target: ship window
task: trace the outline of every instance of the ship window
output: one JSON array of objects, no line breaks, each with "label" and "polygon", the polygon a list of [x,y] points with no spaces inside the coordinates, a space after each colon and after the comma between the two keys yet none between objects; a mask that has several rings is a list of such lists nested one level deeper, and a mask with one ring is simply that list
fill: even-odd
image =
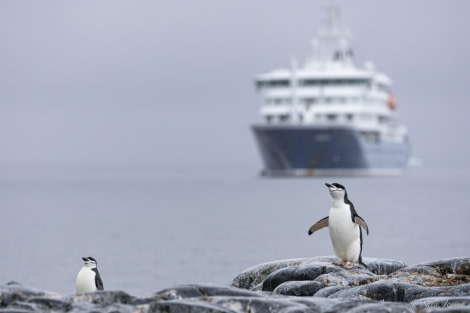
[{"label": "ship window", "polygon": [[378,89],[384,92],[390,93],[390,89],[387,85],[381,84],[379,82],[378,87]]},{"label": "ship window", "polygon": [[289,87],[290,85],[290,81],[286,79],[279,79],[277,80],[264,80],[256,81],[256,85],[258,89],[268,88],[273,87]]},{"label": "ship window", "polygon": [[333,84],[338,85],[342,85],[346,83],[346,80],[341,79],[337,79],[333,81]]},{"label": "ship window", "polygon": [[279,105],[286,104],[292,104],[292,98],[267,98],[266,101],[267,104],[275,104]]},{"label": "ship window", "polygon": [[305,105],[307,109],[310,108],[311,105],[315,104],[316,100],[315,98],[304,98],[299,101]]},{"label": "ship window", "polygon": [[335,114],[327,114],[326,116],[329,121],[336,121],[337,119],[337,115]]},{"label": "ship window", "polygon": [[377,143],[380,141],[380,137],[379,133],[375,132],[361,132],[361,134],[365,141],[372,143]]},{"label": "ship window", "polygon": [[278,87],[276,86],[288,87],[290,85],[290,81],[288,80],[274,80],[272,81],[271,82],[271,86]]},{"label": "ship window", "polygon": [[288,120],[289,116],[285,114],[281,115],[280,114],[279,118],[281,122],[284,122]]},{"label": "ship window", "polygon": [[299,85],[302,86],[326,86],[330,85],[334,86],[349,85],[364,85],[368,86],[372,83],[370,79],[302,79],[300,80],[299,81]]},{"label": "ship window", "polygon": [[353,120],[354,115],[352,114],[346,114],[345,116],[347,121],[350,122]]},{"label": "ship window", "polygon": [[384,116],[379,116],[379,123],[384,124],[390,123],[390,119],[388,117]]}]

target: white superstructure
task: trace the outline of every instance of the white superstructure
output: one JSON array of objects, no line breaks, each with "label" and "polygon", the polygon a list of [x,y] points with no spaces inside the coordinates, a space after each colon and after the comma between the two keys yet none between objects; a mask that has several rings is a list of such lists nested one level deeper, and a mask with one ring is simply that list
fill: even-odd
[{"label": "white superstructure", "polygon": [[260,111],[266,125],[295,125],[346,126],[355,128],[361,131],[368,141],[380,140],[384,142],[402,142],[407,141],[407,129],[398,122],[395,100],[391,92],[391,79],[386,75],[377,71],[372,62],[366,62],[362,67],[356,64],[353,52],[349,42],[350,32],[347,28],[341,27],[337,21],[337,10],[330,10],[330,19],[326,26],[321,28],[312,42],[313,53],[302,66],[298,66],[297,61],[292,58],[290,68],[277,69],[256,76],[256,86],[264,100]]}]

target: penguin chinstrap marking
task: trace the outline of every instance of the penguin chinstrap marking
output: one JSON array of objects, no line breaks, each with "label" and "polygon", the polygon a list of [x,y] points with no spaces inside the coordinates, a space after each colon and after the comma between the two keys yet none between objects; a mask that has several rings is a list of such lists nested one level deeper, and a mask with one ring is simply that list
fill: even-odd
[{"label": "penguin chinstrap marking", "polygon": [[77,276],[76,281],[76,293],[93,292],[91,291],[103,290],[103,283],[97,268],[97,264],[96,260],[92,257],[83,257],[84,264]]},{"label": "penguin chinstrap marking", "polygon": [[326,183],[333,201],[328,216],[322,219],[310,227],[308,234],[311,235],[316,231],[325,227],[329,227],[329,232],[335,255],[341,260],[333,263],[348,268],[352,268],[355,263],[362,264],[362,232],[361,227],[369,234],[368,226],[364,220],[357,213],[352,202],[349,200],[346,189],[343,185],[336,183],[330,184]]}]

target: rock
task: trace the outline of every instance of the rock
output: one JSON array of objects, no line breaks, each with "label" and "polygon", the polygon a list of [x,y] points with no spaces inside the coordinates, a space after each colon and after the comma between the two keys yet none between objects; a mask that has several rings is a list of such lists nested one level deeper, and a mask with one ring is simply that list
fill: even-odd
[{"label": "rock", "polygon": [[373,273],[377,275],[388,275],[397,271],[398,270],[407,266],[406,264],[400,261],[387,259],[369,258],[364,258],[362,262],[366,264],[368,270]]},{"label": "rock", "polygon": [[350,313],[356,313],[371,312],[396,313],[414,313],[415,309],[407,304],[401,303],[372,303],[353,308],[347,312]]},{"label": "rock", "polygon": [[326,287],[320,290],[313,295],[316,297],[322,297],[327,298],[336,293],[340,291],[349,289],[352,287],[348,286],[329,286],[331,287]]},{"label": "rock", "polygon": [[292,281],[286,282],[281,284],[274,289],[273,294],[285,295],[298,296],[312,296],[318,291],[324,287],[322,284],[316,281]]},{"label": "rock", "polygon": [[[287,261],[265,263],[251,268],[238,275],[234,280],[232,285],[240,288],[244,288],[254,290],[273,291],[281,284],[291,281],[312,281],[314,280],[325,287],[336,286],[358,286],[371,283],[381,279],[386,275],[405,267],[404,263],[392,260],[384,260],[368,258],[364,260],[366,267],[362,266],[348,269],[332,264],[336,259],[332,257],[318,257],[320,258],[287,260]],[[282,288],[283,294],[296,295],[304,294],[310,296],[312,291],[303,290],[295,291],[291,284],[288,289]],[[306,284],[297,284],[300,288],[305,289]]]},{"label": "rock", "polygon": [[437,261],[430,262],[421,264],[421,266],[426,266],[431,267],[436,269],[443,275],[449,274],[466,275],[470,275],[470,258],[466,258],[462,257],[463,258],[448,259]]},{"label": "rock", "polygon": [[[322,257],[318,258],[289,260],[278,262],[271,262],[252,267],[236,277],[233,282],[233,286],[243,286],[240,281],[248,282],[247,277],[252,284],[243,284],[252,290],[259,290],[276,295],[303,296],[313,296],[317,298],[382,301],[407,304],[424,298],[431,299],[438,297],[461,297],[470,296],[470,258],[458,258],[430,262],[409,266],[399,261],[368,258],[363,259],[365,266],[356,266],[349,270],[331,263],[337,259],[330,257]],[[404,305],[390,306],[386,310],[400,311]],[[374,304],[369,306],[373,310],[379,307]],[[411,309],[405,305],[405,312]]]},{"label": "rock", "polygon": [[143,313],[200,312],[221,312],[225,313],[248,312],[286,313],[291,312],[438,312],[470,312],[470,258],[447,259],[408,266],[399,261],[368,258],[364,259],[365,266],[357,266],[349,270],[331,263],[337,259],[330,257],[319,257],[276,261],[257,265],[238,275],[233,281],[232,286],[223,286],[207,284],[187,284],[165,289],[145,298],[134,297],[123,291],[103,291],[65,296],[50,292],[27,288],[17,283],[10,283],[0,287],[0,313],[25,313],[48,312],[62,313],[95,312],[136,312]]},{"label": "rock", "polygon": [[331,298],[367,298],[373,300],[380,301],[403,302],[409,303],[418,297],[418,295],[426,290],[424,287],[418,286],[411,284],[401,283],[389,281],[379,281],[363,286],[355,287],[340,291],[329,296]]},{"label": "rock", "polygon": [[343,270],[336,272],[332,272],[321,275],[315,279],[320,282],[325,286],[357,286],[367,284],[379,280],[381,277],[372,273],[362,269],[358,270],[357,269],[353,269],[349,271]]},{"label": "rock", "polygon": [[296,302],[286,298],[259,297],[251,298],[237,298],[215,297],[209,300],[211,303],[224,308],[233,312],[281,312],[309,312],[309,306],[301,303]]},{"label": "rock", "polygon": [[150,305],[147,311],[149,312],[162,313],[181,312],[202,313],[209,312],[232,313],[237,312],[219,306],[195,300],[188,300],[184,299],[179,301],[171,300],[163,302],[155,302]]},{"label": "rock", "polygon": [[66,299],[71,302],[75,303],[80,302],[84,302],[88,303],[97,304],[104,306],[117,303],[122,304],[131,304],[140,303],[136,298],[122,291],[97,291],[95,292],[90,292],[74,295]]},{"label": "rock", "polygon": [[56,298],[61,296],[59,294],[43,291],[39,291],[35,289],[25,287],[15,282],[9,282],[4,286],[0,286],[0,308],[5,307],[12,303],[17,302],[23,302],[30,298],[46,296],[50,298]]},{"label": "rock", "polygon": [[[133,297],[122,291],[101,291],[70,296],[62,296],[39,292],[32,292],[20,297],[12,297],[17,299],[1,305],[0,312],[20,313],[51,312],[61,313],[70,312],[136,312],[147,313],[160,312],[164,313],[175,312],[220,312],[224,313],[245,312],[264,312],[268,313],[287,312],[323,312],[327,311],[346,312],[352,308],[366,304],[372,304],[372,300],[362,299],[351,300],[337,299],[273,296],[261,293],[224,286],[191,284],[179,286],[163,290],[148,298],[141,299]],[[17,292],[30,291],[26,288],[14,288],[2,287],[2,293],[14,294]],[[313,282],[304,281],[311,284],[318,285]]]},{"label": "rock", "polygon": [[70,310],[72,306],[70,302],[66,300],[52,299],[53,298],[43,297],[35,297],[27,299],[27,303],[32,304],[32,307],[38,307],[44,310],[45,311],[60,311],[65,312]]},{"label": "rock", "polygon": [[277,270],[269,274],[262,283],[262,291],[273,291],[276,287],[285,282],[290,281],[307,281],[314,280],[321,275],[332,272],[336,272],[342,269],[327,262],[317,262],[312,264],[296,266],[285,267]]},{"label": "rock", "polygon": [[[433,266],[426,264],[421,264],[403,268],[391,274],[390,279],[419,285],[432,287],[433,286],[442,286],[457,285],[466,283],[470,283],[470,276],[466,275],[458,274],[454,271],[447,271],[448,267],[439,267],[442,263],[437,266]],[[457,273],[462,273],[459,267]]]},{"label": "rock", "polygon": [[261,296],[261,295],[251,291],[246,290],[233,287],[212,285],[210,284],[188,284],[186,285],[180,285],[176,287],[162,290],[156,293],[154,296],[156,299],[165,300],[173,300],[187,298],[204,297],[208,297],[216,295],[219,296],[237,296],[252,297]]},{"label": "rock", "polygon": [[[321,282],[326,281],[325,286],[337,285],[339,284],[346,285],[353,284],[357,285],[376,281],[380,275],[388,275],[407,266],[403,262],[392,260],[386,260],[374,258],[364,258],[365,267],[358,267],[348,270],[331,263],[338,260],[333,257],[317,257],[309,259],[292,259],[265,263],[249,268],[237,276],[232,282],[232,286],[245,289],[254,290],[273,291],[280,284],[286,281],[293,280],[299,281],[316,279]],[[336,274],[321,277],[319,276],[333,272]],[[343,274],[336,273],[341,271]]]},{"label": "rock", "polygon": [[266,277],[273,272],[277,270],[282,268],[301,265],[309,259],[293,259],[264,263],[260,265],[255,266],[246,270],[237,276],[232,282],[232,286],[239,288],[246,289],[252,289],[259,284],[263,282]]}]

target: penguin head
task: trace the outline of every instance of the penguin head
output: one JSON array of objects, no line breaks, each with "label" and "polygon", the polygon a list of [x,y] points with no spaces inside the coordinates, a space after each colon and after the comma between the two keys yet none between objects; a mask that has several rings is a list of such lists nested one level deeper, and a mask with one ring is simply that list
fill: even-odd
[{"label": "penguin head", "polygon": [[92,257],[82,257],[82,259],[84,262],[86,267],[92,268],[96,268],[97,266],[97,261]]},{"label": "penguin head", "polygon": [[325,184],[328,188],[331,196],[334,200],[345,199],[346,197],[346,188],[342,185],[338,183],[335,183],[331,184],[327,183]]}]

